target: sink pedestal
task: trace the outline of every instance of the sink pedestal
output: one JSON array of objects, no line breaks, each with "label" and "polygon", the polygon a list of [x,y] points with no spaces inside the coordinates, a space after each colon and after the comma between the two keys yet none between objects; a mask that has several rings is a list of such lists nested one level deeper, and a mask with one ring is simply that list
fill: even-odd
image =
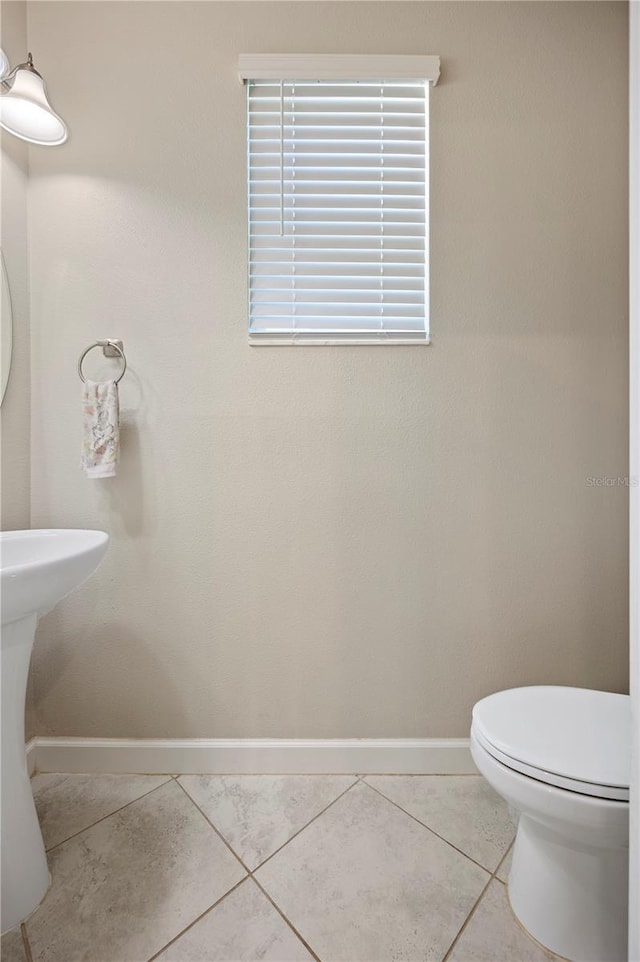
[{"label": "sink pedestal", "polygon": [[1,778],[2,788],[1,833],[2,869],[0,918],[2,933],[12,929],[33,912],[47,891],[49,879],[45,850],[34,803],[26,761],[24,734],[24,719],[27,678],[37,619],[36,613],[2,626],[1,676]]},{"label": "sink pedestal", "polygon": [[28,670],[38,617],[53,609],[58,602],[85,581],[95,570],[105,554],[109,538],[105,532],[68,528],[0,532],[0,573],[2,634],[1,641],[1,790],[1,839],[2,845],[0,931],[4,933],[20,923],[34,911],[46,892],[49,878],[45,853],[26,766],[24,716]]}]

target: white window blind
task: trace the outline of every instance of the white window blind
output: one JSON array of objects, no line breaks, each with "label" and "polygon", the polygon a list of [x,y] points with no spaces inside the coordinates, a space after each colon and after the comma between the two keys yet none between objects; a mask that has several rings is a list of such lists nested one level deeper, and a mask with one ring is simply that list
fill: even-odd
[{"label": "white window blind", "polygon": [[427,342],[429,293],[428,256],[428,152],[429,82],[410,78],[393,81],[368,80],[248,79],[249,240],[250,252],[249,303],[251,340],[311,343],[344,342]]}]

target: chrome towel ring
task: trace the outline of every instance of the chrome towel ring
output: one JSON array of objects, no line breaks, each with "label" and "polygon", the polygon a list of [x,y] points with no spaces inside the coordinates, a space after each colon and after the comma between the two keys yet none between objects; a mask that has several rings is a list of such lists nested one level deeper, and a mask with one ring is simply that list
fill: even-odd
[{"label": "chrome towel ring", "polygon": [[93,349],[97,347],[102,347],[104,356],[115,357],[120,357],[123,365],[120,375],[115,379],[115,383],[119,383],[126,371],[127,363],[123,348],[122,341],[111,339],[98,340],[88,346],[80,356],[78,363],[78,373],[83,384],[86,380],[82,371],[82,363],[87,354]]}]

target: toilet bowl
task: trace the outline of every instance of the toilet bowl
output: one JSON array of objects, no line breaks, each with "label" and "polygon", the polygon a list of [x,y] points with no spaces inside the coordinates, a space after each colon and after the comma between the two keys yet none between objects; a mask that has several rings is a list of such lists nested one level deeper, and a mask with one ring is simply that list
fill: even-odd
[{"label": "toilet bowl", "polygon": [[573,962],[626,962],[627,952],[630,724],[629,696],[560,686],[536,686],[499,692],[481,700],[474,706],[470,740],[472,756],[479,770],[496,791],[506,800],[518,821],[508,888],[511,906],[520,923],[541,945]]}]

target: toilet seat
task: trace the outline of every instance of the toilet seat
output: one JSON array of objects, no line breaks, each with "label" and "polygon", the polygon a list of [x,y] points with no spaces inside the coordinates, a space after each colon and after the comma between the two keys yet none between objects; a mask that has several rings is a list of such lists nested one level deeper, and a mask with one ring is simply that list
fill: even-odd
[{"label": "toilet seat", "polygon": [[480,701],[474,707],[472,729],[481,747],[499,762],[523,774],[550,785],[597,798],[628,801],[630,772],[630,709],[628,696],[584,689],[555,686],[533,686],[499,692]]}]

